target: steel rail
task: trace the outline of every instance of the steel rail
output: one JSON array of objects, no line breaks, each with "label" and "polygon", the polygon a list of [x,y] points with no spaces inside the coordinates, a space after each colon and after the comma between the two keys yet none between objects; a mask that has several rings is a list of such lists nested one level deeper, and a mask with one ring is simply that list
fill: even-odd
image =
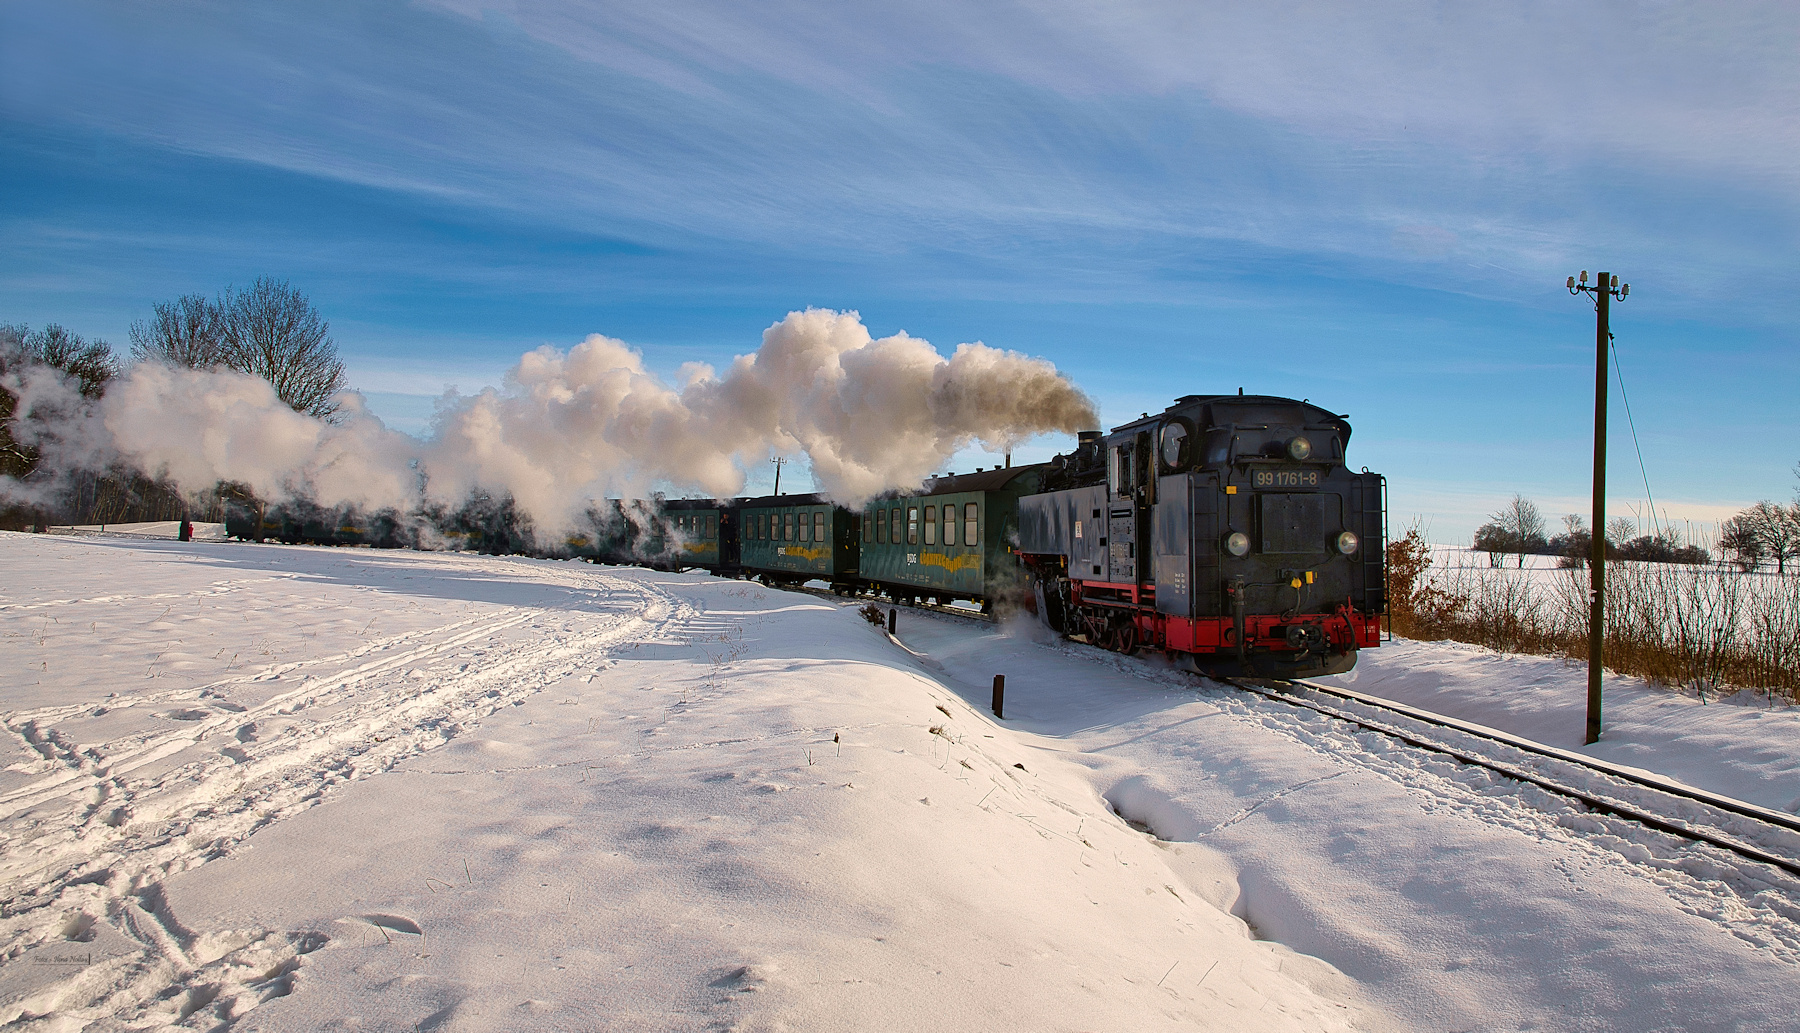
[{"label": "steel rail", "polygon": [[1656,791],[1683,798],[1744,817],[1800,833],[1800,817],[1682,784],[1668,778],[1618,765],[1533,741],[1501,730],[1441,715],[1351,690],[1295,679],[1291,682],[1322,694],[1397,713],[1411,719],[1503,743],[1516,749],[1587,768]]},{"label": "steel rail", "polygon": [[[1581,802],[1596,812],[1629,820],[1663,833],[1708,844],[1800,877],[1800,861],[1782,856],[1577,789],[1560,784],[1508,764],[1485,758],[1411,733],[1296,696],[1254,685],[1234,678],[1214,679],[1239,689],[1297,707],[1305,708],[1453,759]],[[1420,720],[1511,746],[1509,739],[1459,726],[1435,715]],[[1691,793],[1632,778],[1643,786],[1705,804],[1710,801]],[[1528,750],[1559,760],[1565,759],[1548,748],[1534,747]],[[1615,772],[1592,765],[1586,765],[1609,775]],[[1322,692],[1321,687],[1301,682],[1302,686]],[[1744,816],[1763,821],[1759,816],[1737,811]],[[1382,707],[1399,714],[1391,705]]]}]

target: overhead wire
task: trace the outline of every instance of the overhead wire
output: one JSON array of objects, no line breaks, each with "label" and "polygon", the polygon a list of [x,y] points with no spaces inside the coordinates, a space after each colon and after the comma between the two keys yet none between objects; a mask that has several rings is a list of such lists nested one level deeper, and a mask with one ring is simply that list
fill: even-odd
[{"label": "overhead wire", "polygon": [[1608,330],[1608,345],[1612,353],[1614,373],[1619,385],[1627,416],[1628,422],[1639,464],[1647,499],[1653,531],[1659,538],[1661,533],[1653,498],[1642,453],[1622,375],[1614,335]]}]

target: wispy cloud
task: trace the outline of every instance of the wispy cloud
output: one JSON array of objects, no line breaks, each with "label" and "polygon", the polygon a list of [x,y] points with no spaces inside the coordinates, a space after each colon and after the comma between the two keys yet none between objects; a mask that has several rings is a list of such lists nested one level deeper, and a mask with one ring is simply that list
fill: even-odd
[{"label": "wispy cloud", "polygon": [[[1135,251],[1158,265],[1187,250],[1241,247],[1338,257],[1376,270],[1448,261],[1463,269],[1537,276],[1587,241],[1653,244],[1626,205],[1693,179],[1720,180],[1794,217],[1798,67],[1778,41],[1793,38],[1800,17],[1781,4],[1694,12],[1680,6],[1223,4],[613,4],[453,2],[430,10],[365,4],[353,9],[127,8],[74,5],[11,13],[5,94],[13,117],[86,124],[182,148],[672,246],[743,240],[785,249],[905,249],[1007,257],[1020,251],[1103,254],[1096,267]],[[1705,226],[1665,226],[1659,231],[1705,240]]]}]

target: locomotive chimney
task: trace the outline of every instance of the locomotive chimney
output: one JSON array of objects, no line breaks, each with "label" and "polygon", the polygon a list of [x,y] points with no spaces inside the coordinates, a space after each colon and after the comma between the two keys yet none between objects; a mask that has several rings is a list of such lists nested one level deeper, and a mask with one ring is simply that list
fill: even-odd
[{"label": "locomotive chimney", "polygon": [[1011,468],[1011,454],[1008,450],[1004,455],[1004,462],[1005,468]]}]

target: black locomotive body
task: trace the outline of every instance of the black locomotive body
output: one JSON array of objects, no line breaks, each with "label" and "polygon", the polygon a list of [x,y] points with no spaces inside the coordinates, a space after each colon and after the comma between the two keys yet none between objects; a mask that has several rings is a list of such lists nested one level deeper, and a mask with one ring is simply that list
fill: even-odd
[{"label": "black locomotive body", "polygon": [[1345,418],[1298,399],[1240,395],[1184,396],[1164,412],[1118,427],[1111,434],[1085,433],[1076,451],[1051,461],[1042,491],[1019,499],[1020,559],[1035,581],[1042,613],[1056,630],[1123,651],[1147,646],[1187,656],[1212,672],[1287,679],[1350,670],[1359,648],[1379,645],[1384,599],[1385,485],[1380,474],[1351,472],[1344,460],[1351,429]]}]

